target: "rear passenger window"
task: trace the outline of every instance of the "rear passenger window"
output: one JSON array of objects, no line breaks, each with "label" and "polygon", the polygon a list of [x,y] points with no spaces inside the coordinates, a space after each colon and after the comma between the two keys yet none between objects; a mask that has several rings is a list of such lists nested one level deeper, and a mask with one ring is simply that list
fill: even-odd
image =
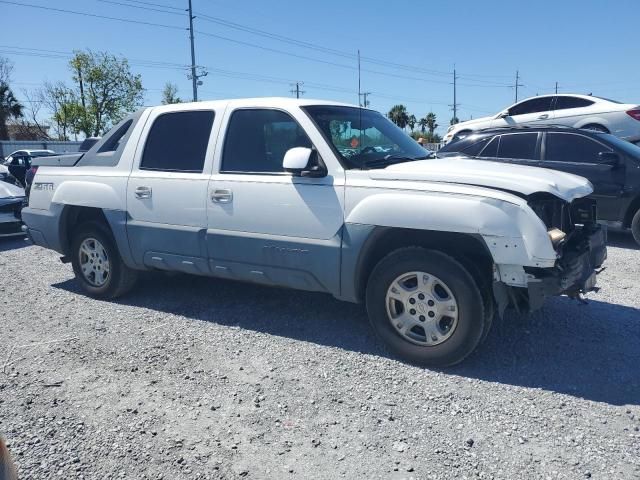
[{"label": "rear passenger window", "polygon": [[610,151],[610,149],[584,136],[580,135],[565,133],[548,133],[546,137],[545,154],[545,159],[549,161],[592,163],[599,163],[600,161],[598,154],[604,151]]},{"label": "rear passenger window", "polygon": [[538,134],[536,133],[524,133],[520,134],[516,134],[502,135],[500,140],[499,151],[497,157],[502,158],[527,159],[536,159],[536,149]]},{"label": "rear passenger window", "polygon": [[591,105],[595,102],[585,99],[576,97],[564,96],[558,96],[556,100],[555,110],[569,109],[574,108],[586,107]]},{"label": "rear passenger window", "polygon": [[285,153],[290,149],[296,147],[304,147],[311,148],[312,144],[305,132],[291,116],[281,111],[262,109],[245,109],[236,111],[232,114],[228,127],[223,152],[221,171],[227,172],[256,173],[276,173],[283,172],[282,164]]},{"label": "rear passenger window", "polygon": [[158,116],[150,130],[145,146],[141,162],[140,169],[149,170],[190,172],[202,173],[204,165],[207,147],[214,118],[214,111],[189,111],[168,113]]}]

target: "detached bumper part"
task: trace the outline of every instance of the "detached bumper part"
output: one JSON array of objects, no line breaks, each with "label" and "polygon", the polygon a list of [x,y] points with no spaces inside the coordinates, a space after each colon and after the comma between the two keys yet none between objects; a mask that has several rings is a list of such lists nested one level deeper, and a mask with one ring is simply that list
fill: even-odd
[{"label": "detached bumper part", "polygon": [[498,304],[498,309],[501,315],[505,308],[510,305],[521,311],[534,311],[542,307],[546,298],[551,296],[566,295],[576,298],[581,294],[596,290],[596,271],[603,263],[607,256],[606,243],[606,230],[599,226],[584,226],[579,228],[562,248],[562,254],[555,267],[546,269],[536,268],[525,268],[528,278],[526,288],[511,287],[501,282],[494,282],[494,295]]}]

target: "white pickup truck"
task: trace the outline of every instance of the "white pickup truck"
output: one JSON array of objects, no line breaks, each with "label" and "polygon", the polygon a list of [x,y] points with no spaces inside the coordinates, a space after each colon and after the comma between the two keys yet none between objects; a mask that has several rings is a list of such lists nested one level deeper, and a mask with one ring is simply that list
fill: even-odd
[{"label": "white pickup truck", "polygon": [[459,158],[427,160],[427,152],[379,113],[354,106],[323,101],[265,98],[193,103],[146,108],[126,118],[84,154],[49,159],[57,166],[40,166],[33,181],[28,206],[21,213],[33,243],[61,252],[63,262],[71,262],[79,284],[91,296],[113,298],[130,290],[140,270],[176,271],[328,293],[341,300],[364,303],[373,327],[391,351],[412,362],[440,366],[455,364],[469,355],[488,332],[494,315],[510,306],[526,310],[539,308],[547,295],[577,296],[595,288],[595,271],[606,259],[605,234],[595,222],[595,204],[584,197],[593,191],[587,180],[562,172]]}]

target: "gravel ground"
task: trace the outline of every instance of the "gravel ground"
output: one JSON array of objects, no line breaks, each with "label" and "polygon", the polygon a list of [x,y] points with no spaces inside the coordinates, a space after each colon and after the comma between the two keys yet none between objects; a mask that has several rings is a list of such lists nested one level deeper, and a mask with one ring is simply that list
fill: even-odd
[{"label": "gravel ground", "polygon": [[184,276],[149,275],[132,294],[116,302],[95,301],[82,295],[74,283],[70,266],[61,264],[56,253],[28,245],[22,240],[0,240],[0,369],[0,428],[16,461],[21,479],[70,478],[100,479],[267,478],[378,478],[623,479],[640,477],[640,253],[628,236],[613,236],[606,269],[600,276],[601,291],[585,306],[565,298],[552,299],[543,310],[529,317],[510,315],[496,323],[485,344],[461,366],[442,371],[415,368],[388,356],[373,336],[361,306],[341,303],[327,296]]}]

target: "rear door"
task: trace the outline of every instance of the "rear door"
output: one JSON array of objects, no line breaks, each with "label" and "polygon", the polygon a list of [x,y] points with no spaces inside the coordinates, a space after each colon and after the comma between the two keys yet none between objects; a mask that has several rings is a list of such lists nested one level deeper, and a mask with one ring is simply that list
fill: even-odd
[{"label": "rear door", "polygon": [[599,156],[599,152],[613,152],[610,147],[587,136],[578,133],[562,132],[547,132],[544,137],[542,154],[543,158],[542,167],[569,172],[587,178],[592,184],[594,188],[593,196],[597,201],[599,218],[607,220],[618,220],[618,207],[619,199],[623,193],[625,178],[625,164],[623,159],[616,165],[605,164]]},{"label": "rear door", "polygon": [[557,95],[554,105],[554,117],[556,121],[553,123],[572,126],[577,122],[580,116],[588,114],[589,113],[585,109],[595,103],[594,101],[577,97],[566,95]]},{"label": "rear door", "polygon": [[127,223],[127,233],[134,260],[149,267],[197,273],[207,273],[205,233],[207,222],[206,202],[208,181],[211,172],[213,152],[215,146],[214,121],[222,115],[209,108],[182,110],[177,107],[173,110],[153,111],[147,121],[135,157],[127,188],[127,209],[130,218]]}]

